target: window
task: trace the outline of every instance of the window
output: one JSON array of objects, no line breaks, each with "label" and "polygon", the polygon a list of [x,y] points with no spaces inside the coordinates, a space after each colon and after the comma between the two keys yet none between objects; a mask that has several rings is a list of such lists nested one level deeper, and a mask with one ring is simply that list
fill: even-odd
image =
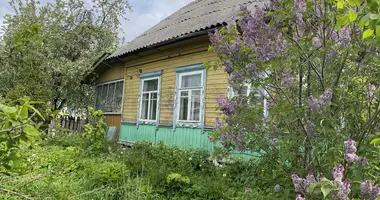
[{"label": "window", "polygon": [[156,78],[152,78],[142,79],[141,88],[140,112],[140,121],[156,121],[158,117],[157,118],[158,113],[159,93],[159,86],[160,78],[158,77],[154,77]]},{"label": "window", "polygon": [[260,105],[261,103],[264,108],[264,116],[265,118],[268,114],[267,103],[267,99],[266,97],[268,96],[266,90],[262,87],[260,86],[256,88],[251,86],[251,84],[247,81],[238,89],[234,89],[231,87],[229,87],[229,98],[240,96],[251,97],[248,99],[248,103],[252,105],[259,103]]},{"label": "window", "polygon": [[201,106],[202,97],[202,93],[204,89],[203,76],[204,76],[203,71],[198,71],[179,73],[177,91],[178,107],[177,122],[192,122],[197,123],[201,122],[202,109]]},{"label": "window", "polygon": [[105,83],[99,84],[96,86],[95,97],[95,107],[97,110],[101,110],[106,114],[121,114],[121,110],[123,94],[123,85],[124,81],[122,80],[116,80],[118,81],[113,81]]}]

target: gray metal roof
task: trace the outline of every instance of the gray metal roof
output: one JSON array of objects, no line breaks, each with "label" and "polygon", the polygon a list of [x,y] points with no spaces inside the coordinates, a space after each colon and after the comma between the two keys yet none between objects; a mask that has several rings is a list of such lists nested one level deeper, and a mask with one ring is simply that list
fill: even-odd
[{"label": "gray metal roof", "polygon": [[257,6],[261,7],[266,0],[195,0],[160,22],[109,56],[107,59],[120,56],[139,50],[163,43],[167,41],[183,37],[189,34],[209,29],[213,27],[221,25],[230,21],[234,15],[238,13],[241,5],[247,6],[251,9]]}]

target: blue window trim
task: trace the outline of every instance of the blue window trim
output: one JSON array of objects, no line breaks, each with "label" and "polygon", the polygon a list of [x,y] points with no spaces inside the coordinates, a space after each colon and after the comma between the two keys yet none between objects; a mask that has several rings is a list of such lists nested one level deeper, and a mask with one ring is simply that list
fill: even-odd
[{"label": "blue window trim", "polygon": [[[176,76],[175,99],[174,97],[173,121],[173,130],[175,130],[177,126],[191,127],[195,128],[200,126],[201,129],[204,130],[205,126],[204,120],[205,121],[204,115],[205,117],[205,107],[206,101],[205,103],[206,97],[206,77],[207,75],[206,70],[202,63],[198,64],[196,64],[178,67],[175,68]],[[178,123],[177,121],[178,115],[177,115],[179,107],[178,106],[178,96],[179,82],[179,78],[181,73],[191,72],[193,71],[202,71],[203,81],[202,91],[201,110],[202,108],[200,123]]]},{"label": "blue window trim", "polygon": [[154,71],[156,72],[152,72],[140,74],[140,79],[150,78],[157,77],[162,75],[162,71]]},{"label": "blue window trim", "polygon": [[[140,74],[140,85],[138,101],[138,108],[137,117],[136,126],[139,127],[139,124],[152,124],[152,123],[156,125],[156,128],[158,128],[160,119],[160,104],[161,86],[161,79],[162,71],[154,71],[156,72],[152,72]],[[148,122],[140,121],[141,113],[141,109],[140,107],[142,99],[142,92],[143,82],[145,79],[149,79],[152,78],[158,78],[158,84],[157,109],[156,122]]]},{"label": "blue window trim", "polygon": [[198,64],[189,65],[185,66],[177,67],[175,70],[176,73],[180,73],[187,72],[195,71],[205,69],[205,66],[204,68],[202,63],[198,63]]}]

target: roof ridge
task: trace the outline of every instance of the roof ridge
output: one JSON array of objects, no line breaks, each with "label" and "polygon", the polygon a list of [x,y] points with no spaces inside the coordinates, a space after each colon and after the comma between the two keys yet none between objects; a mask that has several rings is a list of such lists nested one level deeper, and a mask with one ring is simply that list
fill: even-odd
[{"label": "roof ridge", "polygon": [[[192,34],[203,31],[202,34],[206,33],[207,30],[211,30],[213,28],[221,26],[226,23],[229,23],[233,15],[236,15],[239,11],[238,7],[243,5],[253,10],[258,9],[271,1],[269,0],[195,0],[178,10],[168,17],[162,20],[146,31],[110,55],[108,59],[128,54],[135,51],[162,44],[166,41],[175,41],[187,36],[192,37]],[[256,5],[253,7],[250,5]]]},{"label": "roof ridge", "polygon": [[[192,19],[198,18],[203,16],[218,12],[229,9],[237,7],[237,6],[249,4],[258,1],[248,1],[248,2],[236,5],[233,5],[226,7],[222,9],[215,10],[205,13],[192,17],[189,17],[176,22],[170,24],[161,28],[150,32],[146,32],[137,37],[137,38],[151,34],[168,28],[177,24],[179,24],[187,20]],[[221,1],[225,1],[227,0],[223,0]],[[208,4],[206,5],[210,5],[212,4]]]}]

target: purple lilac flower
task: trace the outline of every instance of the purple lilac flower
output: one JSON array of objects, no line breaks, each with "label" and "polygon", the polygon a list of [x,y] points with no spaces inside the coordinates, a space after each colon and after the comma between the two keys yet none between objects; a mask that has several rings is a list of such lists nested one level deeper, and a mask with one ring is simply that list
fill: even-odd
[{"label": "purple lilac flower", "polygon": [[307,119],[305,126],[306,131],[309,136],[311,136],[315,135],[315,130],[316,126],[312,121],[308,120]]},{"label": "purple lilac flower", "polygon": [[310,109],[312,113],[316,113],[320,112],[321,108],[321,107],[319,103],[318,99],[315,98],[311,96],[308,99],[308,104]]},{"label": "purple lilac flower", "polygon": [[344,142],[345,156],[346,161],[350,163],[352,163],[357,159],[356,150],[357,152],[356,143],[354,140],[350,139],[348,139],[348,140]]},{"label": "purple lilac flower", "polygon": [[219,31],[215,31],[214,33],[209,33],[209,39],[211,43],[213,48],[214,48],[214,52],[218,54],[229,54],[230,52],[226,44],[223,42],[221,34],[220,35]]},{"label": "purple lilac flower", "polygon": [[244,16],[241,21],[242,37],[245,45],[252,48],[252,50],[259,59],[263,61],[267,61],[277,57],[277,56],[282,54],[287,45],[286,42],[281,35],[276,26],[272,26],[265,22],[265,12],[261,9],[256,10],[253,14],[244,7],[242,9]]},{"label": "purple lilac flower", "polygon": [[345,44],[345,45],[349,44],[349,43],[351,39],[351,29],[348,27],[344,27],[337,31],[333,31],[331,35],[331,39],[332,41],[337,43],[338,44]]},{"label": "purple lilac flower", "polygon": [[376,185],[372,190],[371,195],[373,199],[376,199],[380,197],[380,185]]},{"label": "purple lilac flower", "polygon": [[222,122],[219,118],[216,118],[215,127],[215,128],[219,130],[223,128],[224,128],[224,124]]},{"label": "purple lilac flower", "polygon": [[314,37],[312,40],[312,45],[317,48],[321,46],[322,45],[321,41],[318,37]]},{"label": "purple lilac flower", "polygon": [[239,74],[239,72],[235,70],[235,72],[234,70],[231,74],[234,79],[236,82],[237,83],[239,84],[244,82],[245,80],[245,79],[241,74],[240,72]]},{"label": "purple lilac flower", "polygon": [[327,106],[329,106],[331,103],[332,96],[333,90],[330,88],[329,88],[323,93],[325,94],[321,95],[319,101],[322,107]]},{"label": "purple lilac flower", "polygon": [[372,196],[372,192],[373,188],[371,180],[367,180],[362,183],[361,182],[360,189],[361,197],[364,198],[370,198]]},{"label": "purple lilac flower", "polygon": [[301,196],[302,195],[297,195],[296,200],[304,200],[306,199]]},{"label": "purple lilac flower", "polygon": [[306,178],[307,184],[309,185],[313,183],[317,182],[313,174],[311,173],[309,173]]},{"label": "purple lilac flower", "polygon": [[306,179],[302,178],[295,174],[294,174],[291,176],[295,191],[295,192],[308,193],[309,191],[309,187],[310,183],[308,183],[308,181]]},{"label": "purple lilac flower", "polygon": [[354,161],[357,159],[357,155],[355,154],[349,154],[349,153],[345,155],[345,160],[350,163],[356,162]]},{"label": "purple lilac flower", "polygon": [[339,190],[337,191],[332,191],[332,196],[333,194],[334,199],[339,200],[347,200],[349,199],[348,196],[351,190],[350,187],[350,182],[351,181],[347,180],[343,182],[334,182],[339,185]]},{"label": "purple lilac flower", "polygon": [[272,140],[271,138],[271,143],[272,145],[276,145],[279,140],[278,138],[273,138]]},{"label": "purple lilac flower", "polygon": [[369,164],[369,162],[367,158],[363,157],[361,157],[357,156],[355,160],[356,163],[363,166],[368,166]]},{"label": "purple lilac flower", "polygon": [[326,55],[326,59],[331,60],[335,59],[336,58],[338,54],[337,51],[333,50],[329,50],[331,51]]},{"label": "purple lilac flower", "polygon": [[305,0],[294,0],[293,13],[294,16],[297,23],[301,22],[303,19],[304,14],[306,10],[306,4]]},{"label": "purple lilac flower", "polygon": [[290,88],[295,86],[295,80],[296,80],[294,76],[292,76],[291,71],[290,69],[285,69],[280,76],[280,80],[282,85],[286,88]]},{"label": "purple lilac flower", "polygon": [[227,98],[223,98],[222,96],[219,98],[218,98],[217,102],[221,111],[227,116],[231,116],[234,112],[236,108],[236,102],[231,101]]},{"label": "purple lilac flower", "polygon": [[222,64],[224,68],[224,70],[226,73],[230,73],[234,70],[233,67],[233,62],[231,60],[225,59]]},{"label": "purple lilac flower", "polygon": [[275,192],[279,192],[281,188],[280,185],[276,184],[278,185],[275,185],[274,190]]},{"label": "purple lilac flower", "polygon": [[259,78],[260,74],[260,70],[255,63],[249,63],[247,66],[248,74],[249,72],[250,76],[252,76],[256,78]]},{"label": "purple lilac flower", "polygon": [[334,180],[334,182],[342,182],[344,175],[344,169],[343,165],[339,164],[333,168],[332,172]]}]

